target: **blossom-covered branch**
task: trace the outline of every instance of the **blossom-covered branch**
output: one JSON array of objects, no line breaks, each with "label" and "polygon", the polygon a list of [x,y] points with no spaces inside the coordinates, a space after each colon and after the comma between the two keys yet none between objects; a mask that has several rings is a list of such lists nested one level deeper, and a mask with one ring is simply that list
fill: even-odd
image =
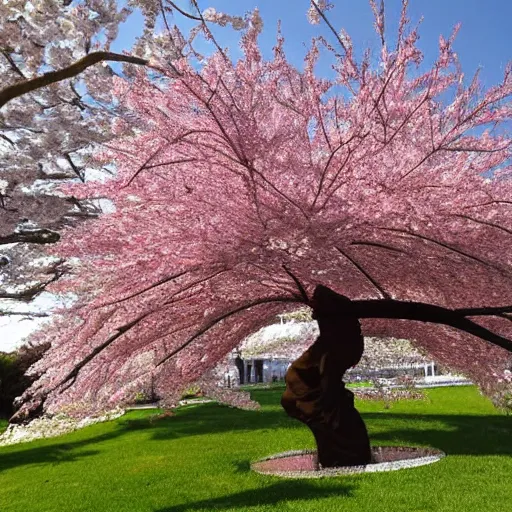
[{"label": "blossom-covered branch", "polygon": [[21,316],[29,318],[34,317],[34,318],[39,317],[49,317],[48,313],[39,312],[25,311],[12,311],[0,310],[0,316]]},{"label": "blossom-covered branch", "polygon": [[55,243],[60,239],[60,235],[57,232],[46,229],[35,229],[37,230],[22,231],[18,231],[5,236],[0,236],[0,245],[16,243],[50,244]]},{"label": "blossom-covered branch", "polygon": [[134,56],[119,54],[112,52],[99,51],[90,53],[72,64],[62,69],[45,73],[37,77],[17,82],[0,90],[0,108],[13,99],[54,83],[62,81],[77,76],[89,67],[104,61],[126,62],[127,63],[146,66],[149,65],[149,60]]}]

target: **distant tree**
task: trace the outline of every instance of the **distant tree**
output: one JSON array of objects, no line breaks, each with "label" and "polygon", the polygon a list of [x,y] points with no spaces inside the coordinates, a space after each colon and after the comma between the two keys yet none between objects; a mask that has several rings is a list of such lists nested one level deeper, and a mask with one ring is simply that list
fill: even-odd
[{"label": "distant tree", "polygon": [[[439,55],[430,70],[419,71],[422,55],[416,45],[418,32],[408,25],[405,0],[395,47],[386,43],[383,10],[371,0],[382,45],[376,66],[369,51],[357,62],[349,35],[334,29],[326,17],[327,2],[312,2],[311,21],[324,20],[333,31],[333,46],[322,38],[314,40],[301,72],[288,63],[279,33],[272,61],[264,61],[256,40],[262,24],[256,11],[242,37],[243,58],[235,64],[220,48],[198,69],[186,58],[175,59],[167,73],[168,84],[161,87],[137,69],[132,82],[117,80],[115,93],[141,129],[131,136],[122,136],[96,155],[101,163],[115,162],[119,171],[110,181],[67,187],[63,191],[82,199],[108,197],[117,210],[66,232],[55,251],[58,256],[80,258],[75,274],[52,285],[52,289],[78,291],[81,302],[37,338],[53,345],[32,370],[42,375],[25,395],[18,421],[42,406],[53,412],[68,403],[80,403],[84,412],[111,406],[132,396],[138,382],[154,377],[157,393],[173,399],[186,384],[199,378],[243,339],[276,316],[308,301],[316,284],[323,284],[353,299],[365,334],[413,339],[440,363],[466,373],[491,394],[505,384],[512,345],[512,271],[510,255],[512,228],[511,137],[502,127],[511,120],[512,73],[508,66],[502,84],[483,92],[476,76],[467,83],[452,47],[457,28],[449,39],[440,38]],[[317,77],[313,69],[323,47],[333,55],[336,77],[331,80]]]},{"label": "distant tree", "polygon": [[[88,0],[74,4],[69,1],[44,1],[27,2],[14,0],[0,4],[0,69],[2,84],[0,88],[1,188],[1,202],[0,243],[26,242],[43,244],[55,242],[59,235],[49,236],[45,228],[53,225],[73,207],[67,199],[42,192],[38,194],[27,193],[24,189],[33,185],[36,180],[79,178],[83,180],[84,155],[79,153],[94,143],[108,140],[110,116],[108,105],[112,103],[110,88],[112,69],[99,65],[84,73],[87,62],[97,60],[97,56],[107,57],[110,44],[117,36],[119,23],[125,20],[130,11],[126,9],[117,12],[116,1],[102,2]],[[113,60],[138,60],[128,56],[110,54]],[[25,235],[23,222],[31,221],[30,236]]]},{"label": "distant tree", "polygon": [[[34,284],[34,279],[23,277],[30,274],[31,255],[37,252],[36,245],[56,243],[61,227],[77,220],[97,216],[101,210],[97,202],[80,201],[54,193],[55,185],[64,180],[84,180],[112,173],[112,168],[99,165],[90,157],[95,148],[106,143],[113,138],[112,125],[126,114],[112,95],[112,78],[118,73],[110,66],[111,61],[125,63],[123,77],[129,80],[131,65],[141,65],[154,72],[159,62],[170,62],[180,54],[183,44],[166,18],[176,12],[177,6],[171,1],[135,0],[120,9],[116,0],[102,1],[95,0],[25,1],[14,0],[0,4],[0,190],[0,247],[2,255],[12,261],[6,265],[18,278],[13,289],[11,280],[9,290],[0,282],[0,295],[27,300],[43,290],[48,279]],[[132,13],[135,7],[143,13],[145,24],[143,32],[132,48],[122,53],[113,52],[111,47],[118,35],[120,26]],[[240,19],[217,13],[211,9],[204,12],[212,23],[240,25]],[[20,250],[2,246],[20,242],[27,257],[20,259]],[[163,17],[167,28],[162,34],[156,28],[158,16]],[[56,280],[63,272],[60,266],[52,275]],[[200,18],[179,9],[179,12],[202,22]],[[135,128],[132,122],[125,127]]]},{"label": "distant tree", "polygon": [[[94,167],[90,159],[91,147],[112,139],[110,127],[113,118],[120,113],[114,109],[111,91],[112,70],[109,66],[92,65],[102,61],[113,60],[148,65],[147,59],[110,52],[110,46],[117,35],[119,25],[130,13],[129,9],[118,10],[115,1],[84,0],[79,2],[42,0],[30,2],[14,0],[0,4],[0,74],[2,78],[0,87],[0,247],[2,254],[10,259],[5,268],[11,275],[0,284],[0,297],[10,297],[25,300],[32,298],[44,289],[49,279],[35,281],[31,271],[32,254],[37,253],[37,245],[55,243],[59,238],[59,230],[63,223],[98,214],[99,210],[94,204],[81,203],[53,192],[53,185],[63,180],[86,179],[86,168]],[[24,250],[1,247],[13,243],[21,243]],[[52,279],[57,279],[63,271],[55,266]]]}]

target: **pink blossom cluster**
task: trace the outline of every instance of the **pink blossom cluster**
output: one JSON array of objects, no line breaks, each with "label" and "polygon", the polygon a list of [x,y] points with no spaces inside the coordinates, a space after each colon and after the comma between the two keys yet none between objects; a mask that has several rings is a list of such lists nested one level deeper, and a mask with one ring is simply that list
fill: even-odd
[{"label": "pink blossom cluster", "polygon": [[357,388],[351,388],[356,397],[361,400],[366,400],[383,401],[388,408],[390,403],[402,400],[426,400],[426,395],[421,390],[411,389],[406,389],[374,388],[363,388],[365,387]]},{"label": "pink blossom cluster", "polygon": [[221,26],[225,26],[230,23],[235,30],[241,30],[247,28],[247,21],[242,17],[236,16],[232,16],[228,14],[219,12],[213,7],[209,7],[203,11],[202,15],[205,21],[215,23]]}]

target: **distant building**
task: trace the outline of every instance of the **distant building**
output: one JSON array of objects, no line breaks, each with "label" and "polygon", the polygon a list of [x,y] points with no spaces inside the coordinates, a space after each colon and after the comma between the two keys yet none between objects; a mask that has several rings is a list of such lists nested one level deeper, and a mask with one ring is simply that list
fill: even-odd
[{"label": "distant building", "polygon": [[[284,321],[282,317],[280,323],[267,326],[245,339],[219,367],[224,369],[222,384],[227,387],[235,387],[239,385],[258,383],[269,383],[282,381],[290,364],[311,345],[318,335],[318,328],[315,321]],[[362,360],[355,368],[348,370],[345,380],[350,381],[394,378],[407,375],[419,379],[447,373],[427,356],[423,355],[406,340],[365,338],[366,349]]]}]

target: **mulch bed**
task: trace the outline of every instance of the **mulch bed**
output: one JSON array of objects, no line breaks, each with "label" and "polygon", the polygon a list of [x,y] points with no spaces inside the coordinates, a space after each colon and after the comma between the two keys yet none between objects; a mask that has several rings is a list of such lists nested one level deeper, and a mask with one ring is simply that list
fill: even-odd
[{"label": "mulch bed", "polygon": [[306,450],[281,453],[253,463],[250,468],[259,473],[294,478],[314,478],[367,472],[388,471],[408,468],[435,462],[446,455],[438,450],[427,448],[387,446],[389,447],[372,447],[372,461],[369,465],[331,468],[321,468],[316,461],[316,451]]}]

